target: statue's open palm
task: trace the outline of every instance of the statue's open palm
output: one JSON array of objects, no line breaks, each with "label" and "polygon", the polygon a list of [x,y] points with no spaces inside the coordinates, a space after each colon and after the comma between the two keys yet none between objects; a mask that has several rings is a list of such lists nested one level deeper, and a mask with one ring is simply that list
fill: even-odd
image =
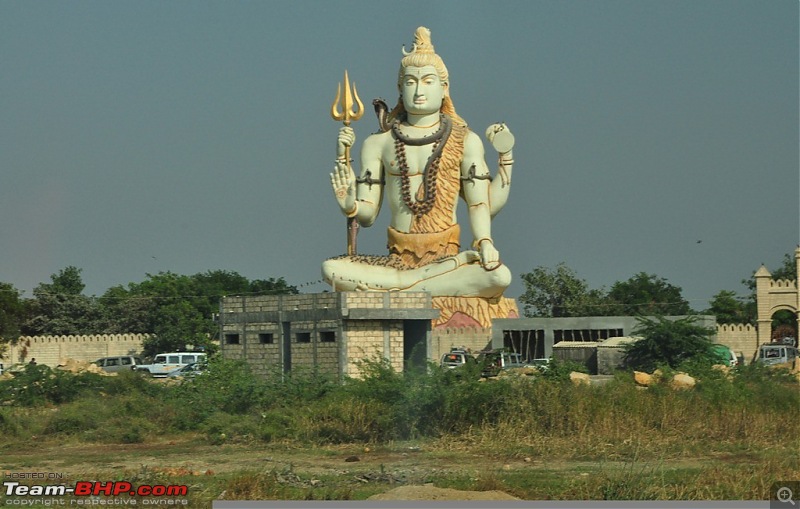
[{"label": "statue's open palm", "polygon": [[346,163],[338,162],[330,176],[335,198],[340,207],[343,212],[347,213],[355,209],[355,176],[351,168]]}]

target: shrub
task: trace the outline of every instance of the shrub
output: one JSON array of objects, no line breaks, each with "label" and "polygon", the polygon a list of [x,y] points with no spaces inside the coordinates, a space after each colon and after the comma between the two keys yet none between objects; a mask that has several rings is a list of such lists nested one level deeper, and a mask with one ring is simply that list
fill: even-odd
[{"label": "shrub", "polygon": [[541,373],[541,377],[547,380],[565,382],[570,380],[570,374],[573,372],[587,373],[588,371],[585,365],[569,360],[560,360],[552,357],[546,368]]},{"label": "shrub", "polygon": [[11,379],[0,382],[0,392],[8,395],[7,404],[30,407],[48,404],[58,404],[70,402],[78,398],[81,394],[99,392],[104,386],[103,376],[93,373],[74,373],[58,370],[54,370],[44,365],[26,365],[24,369]]},{"label": "shrub", "polygon": [[625,346],[625,360],[627,365],[634,369],[650,372],[662,364],[675,368],[688,359],[698,356],[710,358],[712,341],[708,338],[714,333],[713,329],[697,325],[697,317],[692,316],[674,320],[659,316],[654,319],[643,317],[637,318],[639,324],[633,333],[642,337],[638,340]]},{"label": "shrub", "polygon": [[209,360],[205,372],[192,378],[183,380],[179,385],[173,388],[174,404],[182,406],[188,406],[197,417],[203,420],[215,412],[219,411],[237,414],[243,414],[262,405],[265,391],[264,383],[254,376],[246,362],[234,360],[225,360],[218,357],[214,357]]}]

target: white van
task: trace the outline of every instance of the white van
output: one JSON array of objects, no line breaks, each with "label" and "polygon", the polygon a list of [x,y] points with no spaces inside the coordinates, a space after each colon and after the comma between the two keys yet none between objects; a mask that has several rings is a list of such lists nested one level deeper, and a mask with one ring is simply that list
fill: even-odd
[{"label": "white van", "polygon": [[138,365],[135,369],[137,372],[148,373],[154,377],[166,377],[170,372],[183,367],[187,365],[206,360],[206,353],[196,352],[175,352],[171,353],[159,354],[155,356],[151,364]]},{"label": "white van", "polygon": [[798,349],[793,346],[781,343],[772,343],[761,345],[758,350],[758,355],[756,362],[766,365],[787,365],[786,367],[794,368],[798,357]]}]

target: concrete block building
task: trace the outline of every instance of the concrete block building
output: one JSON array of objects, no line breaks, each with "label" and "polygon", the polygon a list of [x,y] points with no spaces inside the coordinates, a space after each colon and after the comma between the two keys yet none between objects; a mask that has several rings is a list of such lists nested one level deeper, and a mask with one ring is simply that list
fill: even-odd
[{"label": "concrete block building", "polygon": [[401,371],[416,365],[424,366],[433,349],[431,330],[432,320],[438,317],[439,311],[432,308],[430,294],[423,292],[333,292],[326,293],[290,295],[225,297],[221,303],[219,320],[222,355],[226,358],[245,360],[256,373],[266,376],[275,371],[286,373],[296,369],[315,369],[322,373],[341,376],[359,376],[358,363],[363,359],[385,358],[395,370]]}]

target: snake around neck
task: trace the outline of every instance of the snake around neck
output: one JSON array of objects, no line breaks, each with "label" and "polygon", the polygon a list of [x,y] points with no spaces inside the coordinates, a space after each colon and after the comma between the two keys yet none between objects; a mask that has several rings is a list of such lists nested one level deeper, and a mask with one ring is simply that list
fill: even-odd
[{"label": "snake around neck", "polygon": [[[433,207],[436,196],[436,183],[442,152],[452,130],[452,123],[448,115],[440,114],[440,128],[433,134],[419,138],[411,138],[400,130],[400,120],[395,120],[391,127],[395,140],[395,153],[400,171],[401,185],[401,194],[403,201],[416,217],[420,217],[428,213]],[[433,152],[428,159],[423,172],[423,184],[420,188],[422,195],[418,192],[413,201],[410,193],[409,170],[407,162],[405,149],[405,145],[418,146],[428,145],[434,143]]]}]

